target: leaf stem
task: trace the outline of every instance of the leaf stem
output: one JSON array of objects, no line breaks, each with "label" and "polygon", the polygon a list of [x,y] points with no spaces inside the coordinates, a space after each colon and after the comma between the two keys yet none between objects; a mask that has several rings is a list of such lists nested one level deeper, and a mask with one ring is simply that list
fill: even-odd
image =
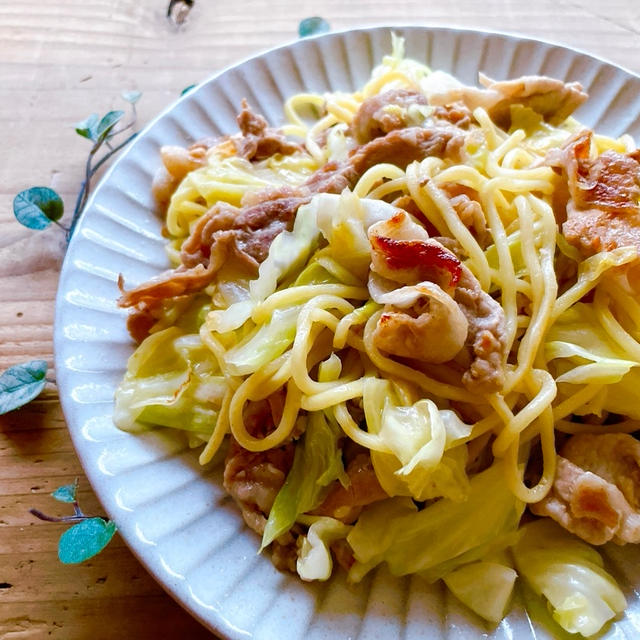
[{"label": "leaf stem", "polygon": [[[112,148],[112,150],[107,153],[101,158],[100,158],[92,169],[91,176],[93,176],[106,161],[125,146],[137,136],[137,132],[135,132],[127,138],[116,146]],[[131,123],[131,124],[120,131],[123,131],[133,125],[135,123]]]},{"label": "leaf stem", "polygon": [[[103,141],[95,144],[89,153],[85,167],[85,178],[81,185],[81,188],[77,198],[71,222],[66,234],[67,243],[71,239],[88,198],[91,179],[104,163],[108,160],[136,137],[137,133],[136,131],[122,142],[112,148],[106,153],[92,166],[92,161]],[[119,134],[134,124],[133,122],[118,132]]]},{"label": "leaf stem", "polygon": [[80,515],[76,514],[76,515],[56,517],[45,514],[39,510],[34,508],[29,509],[30,513],[39,519],[44,521],[60,523],[79,522],[87,519],[91,516],[83,515],[85,514]]}]

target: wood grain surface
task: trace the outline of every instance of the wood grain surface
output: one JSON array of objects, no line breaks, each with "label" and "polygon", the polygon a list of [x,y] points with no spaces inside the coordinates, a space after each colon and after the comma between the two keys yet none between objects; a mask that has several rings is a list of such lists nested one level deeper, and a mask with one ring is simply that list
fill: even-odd
[{"label": "wood grain surface", "polygon": [[[166,19],[166,0],[0,0],[0,138],[3,148],[0,169],[0,369],[37,357],[52,363],[52,326],[58,273],[65,247],[61,232],[55,227],[39,233],[22,228],[13,218],[11,203],[16,193],[31,185],[48,185],[59,191],[70,213],[80,185],[89,143],[74,133],[72,124],[90,113],[122,107],[121,90],[137,89],[143,92],[138,111],[141,124],[178,97],[182,88],[200,81],[217,70],[257,52],[295,39],[299,20],[319,13],[336,29],[373,24],[435,24],[509,31],[577,47],[640,73],[640,3],[630,0],[450,0],[446,2],[394,0],[308,2],[304,0],[241,0],[232,3],[197,0],[186,22],[180,28]],[[0,418],[0,639],[165,639],[213,637],[162,591],[117,536],[102,554],[78,566],[63,566],[56,560],[57,541],[64,527],[36,520],[27,512],[31,506],[60,516],[68,510],[48,496],[56,487],[80,477],[80,502],[87,512],[100,513],[101,508],[89,486],[71,444],[57,398],[54,369],[50,370],[51,381],[41,396],[29,406]]]}]

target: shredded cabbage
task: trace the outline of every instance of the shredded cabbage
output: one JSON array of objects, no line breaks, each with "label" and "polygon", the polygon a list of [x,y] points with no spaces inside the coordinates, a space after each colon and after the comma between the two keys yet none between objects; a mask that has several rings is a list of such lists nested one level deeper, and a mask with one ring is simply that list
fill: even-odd
[{"label": "shredded cabbage", "polygon": [[273,313],[271,319],[268,323],[258,326],[255,331],[225,353],[224,358],[226,365],[226,371],[232,375],[247,375],[281,355],[293,343],[295,336],[297,319],[300,311],[299,307],[284,309],[276,309]]}]

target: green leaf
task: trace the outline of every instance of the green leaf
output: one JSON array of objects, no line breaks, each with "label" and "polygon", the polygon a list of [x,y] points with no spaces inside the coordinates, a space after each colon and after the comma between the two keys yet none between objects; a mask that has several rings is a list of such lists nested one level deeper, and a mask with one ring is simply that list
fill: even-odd
[{"label": "green leaf", "polygon": [[298,31],[299,37],[303,38],[328,32],[330,30],[330,26],[328,22],[319,16],[314,16],[303,19],[299,24]]},{"label": "green leaf", "polygon": [[99,114],[93,113],[83,120],[75,124],[75,131],[81,136],[93,141],[97,139],[97,127],[99,120]]},{"label": "green leaf", "polygon": [[105,520],[99,517],[94,517],[80,522],[67,530],[61,536],[58,547],[58,556],[60,561],[65,564],[81,563],[102,551],[113,537],[117,528],[114,522]]},{"label": "green leaf", "polygon": [[120,110],[115,110],[109,112],[103,116],[97,126],[97,141],[103,140],[107,138],[113,128],[122,117],[124,115],[124,111]]},{"label": "green leaf", "polygon": [[62,486],[58,488],[51,494],[53,498],[61,502],[68,503],[74,503],[76,500],[76,496],[78,485],[78,479],[76,478],[73,484],[67,485]]},{"label": "green leaf", "polygon": [[181,96],[184,95],[190,91],[198,85],[194,84],[191,84],[183,89],[180,94]]},{"label": "green leaf", "polygon": [[121,91],[121,95],[123,99],[131,104],[136,104],[142,95],[142,92],[135,90],[131,90],[129,91]]},{"label": "green leaf", "polygon": [[39,230],[47,228],[52,221],[56,221],[62,217],[64,210],[63,202],[58,194],[53,190],[47,187],[32,187],[17,194],[13,202],[13,211],[16,218],[22,225],[30,229]]},{"label": "green leaf", "polygon": [[47,369],[47,361],[36,360],[15,366],[10,368],[0,375],[0,415],[22,406],[34,399],[42,390],[46,382],[45,377]]}]

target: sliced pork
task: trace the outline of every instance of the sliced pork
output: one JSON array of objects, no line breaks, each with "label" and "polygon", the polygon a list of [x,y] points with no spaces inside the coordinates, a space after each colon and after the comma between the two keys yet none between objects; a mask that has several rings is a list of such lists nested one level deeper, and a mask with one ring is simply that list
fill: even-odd
[{"label": "sliced pork", "polygon": [[[384,282],[370,281],[370,291],[375,300],[386,305],[374,335],[375,346],[393,355],[416,358],[431,363],[441,363],[453,359],[464,347],[468,353],[469,364],[462,378],[463,384],[473,392],[487,393],[500,390],[504,384],[506,355],[506,329],[504,313],[500,304],[484,291],[471,271],[461,263],[454,253],[433,238],[429,238],[425,229],[411,220],[404,211],[388,220],[374,224],[369,230],[369,237],[372,247],[372,273]],[[407,295],[409,287],[392,290],[397,284],[414,285],[411,297]],[[420,286],[428,283],[439,290],[421,290]],[[385,289],[384,280],[388,283],[386,293],[378,294]],[[397,292],[403,293],[397,299],[393,296]]]},{"label": "sliced pork", "polygon": [[572,436],[566,443],[557,457],[557,472],[551,492],[541,502],[531,505],[532,513],[551,517],[568,530],[590,543],[598,545],[611,541],[621,544],[640,542],[640,442],[628,434],[613,433],[609,434],[580,434]]},{"label": "sliced pork", "polygon": [[238,156],[255,161],[266,159],[276,154],[289,155],[298,151],[302,151],[302,146],[287,139],[278,129],[269,127],[265,118],[251,110],[246,100],[243,98],[241,111],[237,118],[237,122],[241,133],[241,138],[233,138]]},{"label": "sliced pork", "polygon": [[409,110],[413,105],[427,106],[427,98],[421,93],[413,90],[401,89],[387,91],[364,100],[355,115],[351,127],[352,133],[358,143],[363,144],[375,138],[385,135],[391,131],[407,127],[411,120]]},{"label": "sliced pork", "polygon": [[610,150],[593,159],[591,155],[592,132],[586,130],[575,135],[562,149],[547,154],[547,163],[560,169],[566,182],[569,197],[566,207],[566,220],[562,225],[562,231],[568,242],[576,247],[586,256],[624,246],[633,245],[640,250],[640,158],[638,153],[624,154]]},{"label": "sliced pork", "polygon": [[453,83],[441,92],[433,92],[429,97],[430,104],[439,105],[446,105],[460,101],[471,111],[479,107],[484,108],[495,123],[505,129],[509,128],[511,120],[510,107],[516,103],[530,108],[540,114],[551,124],[559,124],[574,112],[588,97],[578,82],[566,83],[562,81],[544,76],[528,76],[506,81],[495,81],[480,73],[479,79],[484,89]]},{"label": "sliced pork", "polygon": [[507,352],[505,315],[501,305],[482,289],[478,281],[468,268],[462,264],[460,279],[454,291],[454,298],[468,321],[468,335],[466,345],[472,356],[471,364],[463,376],[463,384],[471,391],[477,393],[490,393],[499,391],[505,384],[505,365]]},{"label": "sliced pork", "polygon": [[358,454],[348,462],[345,470],[350,483],[345,487],[338,480],[332,484],[327,495],[321,505],[313,511],[313,515],[320,515],[332,517],[347,523],[354,523],[365,505],[385,499],[389,497],[379,484],[368,451]]}]

